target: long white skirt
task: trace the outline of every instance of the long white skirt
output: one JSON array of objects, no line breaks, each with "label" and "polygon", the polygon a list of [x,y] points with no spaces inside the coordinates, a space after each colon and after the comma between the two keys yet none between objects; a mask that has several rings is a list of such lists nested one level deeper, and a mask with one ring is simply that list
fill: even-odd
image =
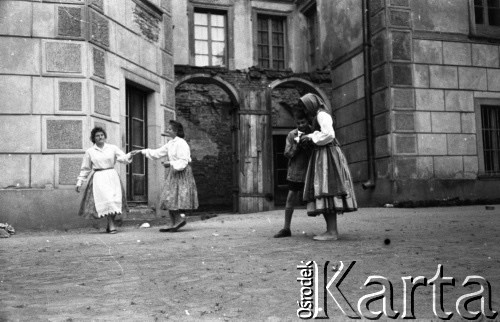
[{"label": "long white skirt", "polygon": [[122,213],[122,192],[120,179],[115,169],[110,169],[108,170],[96,171],[93,178],[93,194],[95,203],[95,207],[99,218],[112,214],[118,214]]}]

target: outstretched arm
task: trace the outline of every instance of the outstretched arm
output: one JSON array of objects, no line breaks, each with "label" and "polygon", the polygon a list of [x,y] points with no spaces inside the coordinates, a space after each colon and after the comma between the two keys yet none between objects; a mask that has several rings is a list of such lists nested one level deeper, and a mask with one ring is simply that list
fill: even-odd
[{"label": "outstretched arm", "polygon": [[129,164],[132,162],[132,158],[136,153],[133,152],[135,151],[132,151],[126,154],[121,150],[117,147],[116,147],[115,151],[116,161],[117,161],[121,163]]},{"label": "outstretched arm", "polygon": [[141,153],[146,156],[146,158],[153,160],[155,160],[164,157],[168,155],[168,149],[166,143],[165,145],[158,149],[146,149],[140,150]]}]

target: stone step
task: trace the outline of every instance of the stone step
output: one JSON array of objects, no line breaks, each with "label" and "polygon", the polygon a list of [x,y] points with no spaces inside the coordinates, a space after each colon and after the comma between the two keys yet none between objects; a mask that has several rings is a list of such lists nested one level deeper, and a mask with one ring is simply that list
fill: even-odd
[{"label": "stone step", "polygon": [[134,207],[129,207],[129,211],[125,220],[129,221],[132,220],[149,220],[156,219],[156,213],[153,209],[146,206],[136,206]]}]

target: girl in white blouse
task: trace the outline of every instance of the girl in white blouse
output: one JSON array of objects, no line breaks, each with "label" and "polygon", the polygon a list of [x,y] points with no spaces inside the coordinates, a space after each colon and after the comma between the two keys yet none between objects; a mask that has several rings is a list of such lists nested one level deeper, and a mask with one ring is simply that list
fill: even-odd
[{"label": "girl in white blouse", "polygon": [[169,123],[169,127],[166,131],[167,135],[174,138],[159,149],[144,149],[139,151],[148,158],[153,160],[166,157],[164,164],[168,171],[164,186],[160,195],[161,209],[169,211],[172,227],[160,229],[160,232],[175,232],[186,224],[185,216],[180,210],[190,210],[198,208],[198,198],[196,185],[190,164],[191,160],[189,146],[184,139],[184,131],[181,123],[171,120]]},{"label": "girl in white blouse", "polygon": [[315,147],[309,161],[305,182],[303,198],[307,203],[307,213],[311,216],[322,214],[325,218],[327,231],[321,235],[313,236],[314,240],[338,240],[337,219],[337,214],[357,210],[357,203],[353,187],[353,183],[347,161],[336,140],[333,125],[333,120],[321,98],[314,94],[307,94],[299,99],[299,107],[303,108],[313,122],[313,133],[301,136],[301,141],[312,142]]},{"label": "girl in white blouse", "polygon": [[114,145],[105,143],[107,135],[104,129],[100,127],[95,127],[91,132],[90,140],[95,144],[86,151],[82,162],[81,171],[78,177],[75,191],[80,192],[83,182],[88,179],[88,183],[80,206],[79,215],[88,218],[98,218],[107,217],[108,223],[106,231],[109,233],[116,233],[115,217],[124,214],[126,210],[126,198],[122,184],[117,172],[114,168],[117,161],[128,164],[135,153],[130,153],[126,154]]}]

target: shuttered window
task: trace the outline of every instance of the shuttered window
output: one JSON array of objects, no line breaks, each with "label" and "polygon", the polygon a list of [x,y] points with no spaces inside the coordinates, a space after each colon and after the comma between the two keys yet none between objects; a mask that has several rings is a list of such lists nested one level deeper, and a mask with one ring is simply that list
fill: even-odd
[{"label": "shuttered window", "polygon": [[482,127],[481,131],[483,146],[484,168],[484,173],[487,175],[500,175],[500,105],[481,105],[481,119]]}]

